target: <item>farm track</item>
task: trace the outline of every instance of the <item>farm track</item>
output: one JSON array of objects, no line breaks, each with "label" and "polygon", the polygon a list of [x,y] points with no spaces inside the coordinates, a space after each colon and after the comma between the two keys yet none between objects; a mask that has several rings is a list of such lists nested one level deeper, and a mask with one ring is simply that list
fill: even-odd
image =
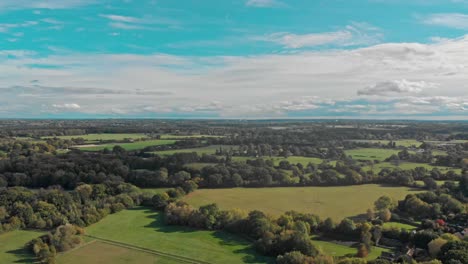
[{"label": "farm track", "polygon": [[147,253],[163,257],[174,259],[178,261],[181,261],[181,263],[200,264],[214,264],[214,263],[203,261],[181,256],[163,252],[155,250],[124,243],[107,239],[97,237],[89,235],[84,235],[86,236],[100,241],[109,244],[116,246],[124,247],[129,249],[136,250]]}]

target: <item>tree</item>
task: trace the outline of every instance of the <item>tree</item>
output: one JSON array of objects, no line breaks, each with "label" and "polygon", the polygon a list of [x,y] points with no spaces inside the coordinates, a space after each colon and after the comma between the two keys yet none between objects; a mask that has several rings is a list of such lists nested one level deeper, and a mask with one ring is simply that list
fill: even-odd
[{"label": "tree", "polygon": [[283,255],[279,255],[277,258],[276,263],[281,264],[310,264],[314,263],[312,257],[307,256],[303,254],[299,251],[292,251]]},{"label": "tree", "polygon": [[365,258],[367,257],[369,253],[367,248],[366,245],[362,244],[360,244],[358,248],[357,255],[357,257],[361,258]]},{"label": "tree", "polygon": [[380,211],[386,209],[392,210],[395,208],[397,204],[396,203],[391,197],[385,195],[380,197],[374,202],[375,209],[378,211]]},{"label": "tree", "polygon": [[375,213],[373,209],[372,208],[368,208],[366,213],[368,221],[369,220],[373,220],[375,217]]},{"label": "tree", "polygon": [[443,245],[445,245],[448,241],[444,239],[440,238],[437,238],[428,243],[428,250],[431,257],[436,258],[439,253]]},{"label": "tree", "polygon": [[389,209],[384,209],[379,212],[379,216],[382,221],[386,222],[390,221],[392,215]]},{"label": "tree", "polygon": [[444,245],[442,246],[440,251],[438,255],[438,259],[442,261],[445,264],[460,263],[465,264],[463,263],[468,263],[468,242],[464,241],[449,241]]}]

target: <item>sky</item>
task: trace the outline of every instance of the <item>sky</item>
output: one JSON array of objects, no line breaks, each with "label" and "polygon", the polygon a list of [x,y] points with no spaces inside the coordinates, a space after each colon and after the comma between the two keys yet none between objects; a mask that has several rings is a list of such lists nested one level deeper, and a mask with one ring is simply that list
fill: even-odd
[{"label": "sky", "polygon": [[312,118],[429,119],[468,120],[468,0],[198,0],[0,0],[0,118],[209,118],[217,119]]}]

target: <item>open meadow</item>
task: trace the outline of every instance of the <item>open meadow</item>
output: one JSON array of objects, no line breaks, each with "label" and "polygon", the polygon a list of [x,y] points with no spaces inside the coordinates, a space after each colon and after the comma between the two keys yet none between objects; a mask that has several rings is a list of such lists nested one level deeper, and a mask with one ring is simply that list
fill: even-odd
[{"label": "open meadow", "polygon": [[98,151],[108,148],[106,149],[112,150],[113,147],[117,145],[121,146],[123,148],[128,151],[132,151],[142,149],[151,146],[165,145],[169,145],[173,144],[177,141],[175,140],[161,140],[155,139],[157,140],[150,140],[140,141],[129,143],[113,143],[96,145],[76,146],[75,147],[83,151]]},{"label": "open meadow", "polygon": [[33,263],[34,259],[34,255],[25,248],[25,244],[33,239],[38,237],[44,234],[44,232],[31,231],[27,230],[16,230],[0,234],[0,263]]},{"label": "open meadow", "polygon": [[391,149],[371,148],[359,148],[357,149],[345,150],[345,154],[352,157],[353,159],[358,160],[377,160],[382,161],[394,154],[398,154],[401,150],[395,149]]},{"label": "open meadow", "polygon": [[[56,136],[56,138],[63,139],[69,139],[67,140],[81,138],[85,140],[86,141],[90,141],[111,140],[115,140],[136,139],[141,139],[148,138],[148,136],[144,134],[140,133],[99,133],[95,134],[75,135],[60,136]],[[43,137],[44,139],[49,138],[55,138],[53,137]]]},{"label": "open meadow", "polygon": [[196,148],[180,149],[167,150],[150,152],[159,155],[172,155],[178,153],[190,153],[195,152],[199,155],[208,154],[215,154],[217,150],[221,149],[228,150],[232,148],[237,148],[236,146],[222,145],[213,145],[209,146]]},{"label": "open meadow", "polygon": [[[354,245],[349,245],[334,243],[336,242],[326,240],[322,240],[318,237],[314,236],[313,239],[313,244],[319,248],[322,252],[330,256],[339,257],[351,254],[352,255],[356,254],[358,248],[353,244],[357,243],[351,243]],[[373,260],[380,256],[383,251],[389,251],[383,248],[373,246],[371,250],[369,255],[367,257],[368,260]]]},{"label": "open meadow", "polygon": [[[210,231],[196,230],[188,227],[172,226],[165,225],[162,213],[139,207],[141,208],[126,210],[108,216],[99,222],[90,226],[86,230],[87,234],[93,238],[105,240],[128,247],[142,248],[150,252],[156,252],[154,254],[167,255],[211,263],[240,263],[244,262],[253,263],[268,263],[271,259],[257,255],[251,247],[249,242],[235,235],[220,231]],[[77,249],[74,254],[79,254],[81,249]],[[86,262],[90,264],[101,263],[103,262]],[[99,258],[99,252],[96,252],[96,258]],[[123,262],[126,263],[141,263],[139,262]]]},{"label": "open meadow", "polygon": [[306,213],[312,213],[318,215],[323,218],[330,217],[337,221],[347,217],[351,217],[365,213],[368,208],[372,208],[374,201],[383,195],[387,195],[395,199],[402,199],[408,194],[417,192],[406,187],[394,187],[382,186],[374,184],[368,184],[366,185],[331,187],[288,187],[266,188],[243,188],[221,189],[201,189],[194,192],[185,197],[184,200],[195,207],[212,203],[216,203],[223,209],[229,209],[238,208],[249,211],[254,210],[260,210],[273,215],[278,215],[287,211],[294,210]]}]

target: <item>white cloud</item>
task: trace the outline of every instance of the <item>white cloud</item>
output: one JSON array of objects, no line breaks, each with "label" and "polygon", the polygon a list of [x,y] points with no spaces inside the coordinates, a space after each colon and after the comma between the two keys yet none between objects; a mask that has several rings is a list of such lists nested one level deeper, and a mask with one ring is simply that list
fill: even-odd
[{"label": "white cloud", "polygon": [[53,104],[52,107],[56,109],[63,110],[77,110],[81,108],[80,105],[79,105],[75,103],[67,103],[63,104]]},{"label": "white cloud", "polygon": [[[122,113],[156,113],[185,110],[195,112],[208,112],[231,117],[252,117],[285,116],[294,112],[322,113],[327,110],[346,108],[348,113],[364,113],[376,115],[404,114],[404,110],[415,104],[419,113],[430,111],[446,111],[466,118],[468,99],[467,91],[468,67],[468,38],[460,38],[431,44],[405,43],[392,43],[357,49],[307,52],[277,55],[198,57],[175,56],[162,54],[145,55],[123,54],[118,55],[62,53],[45,57],[26,51],[0,51],[0,78],[2,82],[0,89],[0,105],[19,106],[25,111],[33,113],[43,105],[63,105],[63,98],[83,107],[74,110],[91,114]],[[373,92],[376,96],[357,96],[358,92],[366,88],[367,95]],[[367,103],[378,107],[365,109],[359,106]],[[34,67],[30,65],[45,65],[50,67]],[[346,112],[341,111],[341,116],[346,116]],[[378,105],[389,105],[385,109]],[[24,104],[26,96],[29,104]]]},{"label": "white cloud", "polygon": [[284,3],[276,0],[250,0],[246,1],[246,6],[257,7],[263,8],[270,7],[281,7],[286,6]]},{"label": "white cloud", "polygon": [[282,45],[287,48],[291,48],[295,49],[308,47],[312,47],[325,45],[348,46],[369,45],[379,43],[383,36],[378,28],[376,28],[366,23],[360,23],[354,22],[341,30],[329,32],[318,33],[298,34],[283,32],[274,33],[266,36],[258,37],[254,38],[254,40],[273,42]]},{"label": "white cloud", "polygon": [[77,7],[92,4],[98,2],[95,0],[48,0],[44,1],[32,0],[0,0],[0,9],[27,9],[31,8],[46,9],[65,9]]},{"label": "white cloud", "polygon": [[387,95],[404,94],[412,94],[419,93],[428,88],[433,88],[437,86],[436,84],[423,81],[417,81],[415,82],[406,80],[398,80],[379,82],[360,90],[356,93],[359,95],[379,95],[383,96]]},{"label": "white cloud", "polygon": [[100,16],[108,19],[113,21],[129,23],[137,23],[141,22],[140,19],[134,18],[136,17],[125,16],[109,14],[101,14]]},{"label": "white cloud", "polygon": [[437,14],[433,14],[426,17],[422,18],[422,22],[426,24],[433,25],[443,26],[452,28],[461,29],[468,29],[468,16],[467,14],[455,13],[441,13]]}]

